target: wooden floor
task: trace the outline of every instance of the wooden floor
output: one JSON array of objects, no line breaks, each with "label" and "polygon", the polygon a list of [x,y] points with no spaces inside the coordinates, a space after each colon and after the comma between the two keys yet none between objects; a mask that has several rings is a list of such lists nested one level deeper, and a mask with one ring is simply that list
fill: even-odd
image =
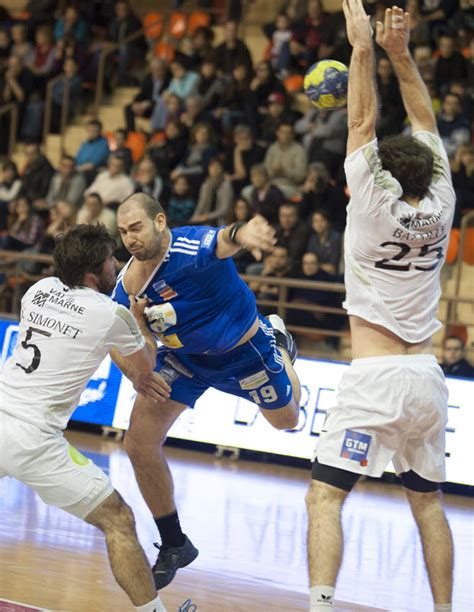
[{"label": "wooden floor", "polygon": [[[215,458],[207,454],[168,448],[182,526],[202,553],[188,569],[180,570],[174,582],[160,593],[168,611],[176,611],[190,598],[198,612],[284,612],[309,610],[305,548],[306,524],[304,497],[309,476],[306,470]],[[96,529],[56,509],[45,506],[29,489],[7,477],[0,482],[0,600],[10,600],[38,608],[76,612],[129,611],[134,610],[114,581],[107,563],[103,539]],[[361,482],[345,506],[346,549],[337,589],[338,610],[430,611],[432,604],[415,528],[398,486]],[[152,544],[157,538],[155,526],[138,492],[128,459],[120,443],[86,434],[72,433],[67,435],[75,446],[89,454],[110,476],[114,485],[134,509],[139,535],[151,562],[156,554]],[[456,554],[455,612],[474,611],[473,577],[474,573],[472,499],[448,495],[446,505],[455,540]],[[0,611],[22,609],[0,602]]]}]

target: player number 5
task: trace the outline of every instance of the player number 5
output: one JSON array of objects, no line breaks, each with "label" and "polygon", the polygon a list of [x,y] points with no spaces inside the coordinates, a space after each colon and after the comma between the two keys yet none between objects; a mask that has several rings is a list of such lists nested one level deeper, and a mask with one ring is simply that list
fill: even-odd
[{"label": "player number 5", "polygon": [[21,342],[21,346],[25,349],[33,349],[33,357],[31,362],[27,367],[17,362],[16,365],[23,369],[26,374],[29,374],[35,371],[39,366],[41,358],[41,352],[39,348],[36,344],[30,343],[33,333],[40,334],[47,337],[51,336],[51,333],[46,331],[31,327],[27,329],[27,330],[25,339]]}]

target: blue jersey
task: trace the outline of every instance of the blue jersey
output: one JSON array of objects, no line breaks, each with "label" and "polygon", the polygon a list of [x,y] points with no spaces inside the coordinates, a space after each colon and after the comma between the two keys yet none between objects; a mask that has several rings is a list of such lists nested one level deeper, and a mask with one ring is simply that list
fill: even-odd
[{"label": "blue jersey", "polygon": [[[188,226],[171,230],[170,246],[164,259],[140,291],[139,296],[147,296],[151,306],[145,310],[150,329],[165,346],[181,353],[196,354],[219,354],[232,348],[251,327],[258,315],[254,295],[241,279],[231,258],[218,259],[215,252],[218,228]],[[112,298],[119,303],[129,307],[129,300],[122,281],[125,272],[132,260],[130,260],[120,274]]]}]

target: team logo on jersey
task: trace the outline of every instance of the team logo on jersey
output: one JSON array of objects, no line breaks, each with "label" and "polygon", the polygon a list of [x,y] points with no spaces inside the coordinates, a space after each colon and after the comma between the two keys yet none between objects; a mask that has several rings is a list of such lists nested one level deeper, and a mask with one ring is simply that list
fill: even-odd
[{"label": "team logo on jersey", "polygon": [[35,294],[32,300],[32,304],[42,307],[46,304],[50,296],[50,293],[39,290]]},{"label": "team logo on jersey", "polygon": [[204,237],[202,244],[204,248],[208,248],[210,245],[216,233],[216,230],[209,230]]},{"label": "team logo on jersey", "polygon": [[153,289],[157,292],[164,301],[167,301],[172,299],[178,295],[176,291],[169,286],[165,280],[161,280],[152,285]]},{"label": "team logo on jersey", "polygon": [[340,456],[347,459],[354,460],[364,467],[368,465],[367,457],[371,442],[371,436],[363,433],[351,430],[346,430],[345,436],[341,451]]}]

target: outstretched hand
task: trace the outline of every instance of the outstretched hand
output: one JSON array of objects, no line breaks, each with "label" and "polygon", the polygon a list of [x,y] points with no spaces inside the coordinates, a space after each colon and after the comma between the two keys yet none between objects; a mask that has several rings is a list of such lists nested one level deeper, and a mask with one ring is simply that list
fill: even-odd
[{"label": "outstretched hand", "polygon": [[404,12],[401,8],[395,6],[391,9],[387,8],[385,12],[385,18],[384,23],[380,22],[376,22],[376,42],[390,55],[397,55],[405,53],[408,49],[410,32],[410,16],[408,12]]},{"label": "outstretched hand", "polygon": [[237,236],[239,244],[244,248],[250,251],[257,261],[261,260],[264,252],[272,252],[276,243],[275,230],[267,221],[263,216],[258,215],[254,217],[239,230]]},{"label": "outstretched hand", "polygon": [[360,47],[367,48],[372,46],[373,30],[370,24],[370,17],[366,14],[361,0],[343,0],[342,6],[346,22],[346,26],[348,39],[352,47]]}]

